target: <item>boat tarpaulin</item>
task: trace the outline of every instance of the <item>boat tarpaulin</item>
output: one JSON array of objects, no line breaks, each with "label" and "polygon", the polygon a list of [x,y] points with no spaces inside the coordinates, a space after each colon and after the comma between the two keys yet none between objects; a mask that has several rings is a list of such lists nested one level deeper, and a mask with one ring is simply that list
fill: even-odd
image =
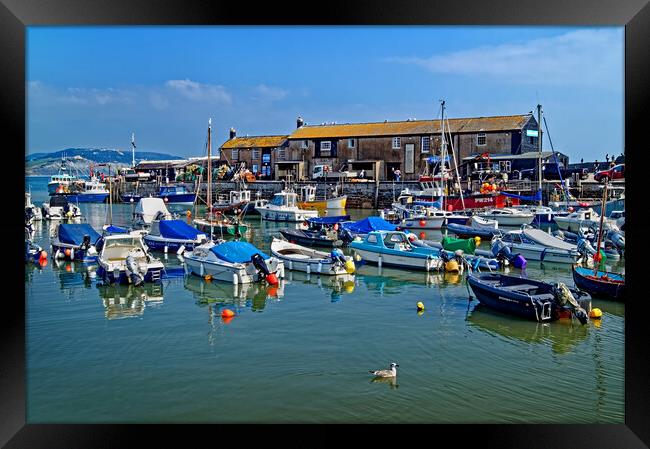
[{"label": "boat tarpaulin", "polygon": [[60,224],[58,230],[58,238],[61,243],[71,244],[77,246],[82,244],[84,236],[87,235],[90,237],[90,243],[94,245],[101,236],[97,231],[95,231],[88,223],[84,223],[80,224]]},{"label": "boat tarpaulin", "polygon": [[535,195],[529,196],[527,196],[515,194],[504,192],[499,192],[503,195],[507,197],[516,198],[525,201],[540,201],[542,198],[542,194],[541,190],[538,190]]},{"label": "boat tarpaulin", "polygon": [[108,225],[104,230],[106,233],[113,234],[126,234],[129,232],[128,229],[112,225]]},{"label": "boat tarpaulin", "polygon": [[171,217],[171,215],[165,204],[164,199],[158,198],[148,197],[150,198],[141,198],[136,207],[135,212],[134,212],[136,216],[140,216],[145,223],[150,224],[155,216],[161,211],[166,217]]},{"label": "boat tarpaulin", "polygon": [[176,239],[195,240],[199,234],[205,234],[182,220],[163,220],[159,222],[159,227],[160,235],[165,238]]},{"label": "boat tarpaulin", "polygon": [[396,226],[379,217],[372,216],[352,223],[346,223],[342,224],[342,227],[351,231],[352,232],[357,233],[366,234],[372,231],[384,230],[389,231],[396,231]]},{"label": "boat tarpaulin", "polygon": [[350,215],[344,215],[342,216],[319,217],[308,218],[307,221],[311,223],[318,224],[334,224],[350,220]]},{"label": "boat tarpaulin", "polygon": [[251,257],[255,254],[260,254],[265,261],[271,257],[269,256],[248,242],[242,242],[232,241],[228,242],[222,243],[209,249],[220,259],[232,263],[245,263],[251,261]]}]

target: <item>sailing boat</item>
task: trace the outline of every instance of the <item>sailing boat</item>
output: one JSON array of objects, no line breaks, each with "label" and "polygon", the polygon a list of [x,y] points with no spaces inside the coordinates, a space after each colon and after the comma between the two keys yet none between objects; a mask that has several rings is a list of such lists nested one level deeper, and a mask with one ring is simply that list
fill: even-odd
[{"label": "sailing boat", "polygon": [[[212,177],[211,154],[211,119],[209,119],[207,142],[207,198],[205,202],[207,207],[205,215],[193,220],[194,226],[199,229],[206,232],[210,232],[210,240],[214,237],[215,228],[218,229],[220,236],[224,235],[224,229],[227,234],[235,236],[240,236],[248,230],[247,226],[240,223],[242,215],[241,211],[235,218],[228,218],[223,211],[213,208],[212,199]],[[197,183],[197,200],[198,200],[198,193],[201,183]],[[196,211],[196,205],[199,202],[195,201],[195,213]]]}]

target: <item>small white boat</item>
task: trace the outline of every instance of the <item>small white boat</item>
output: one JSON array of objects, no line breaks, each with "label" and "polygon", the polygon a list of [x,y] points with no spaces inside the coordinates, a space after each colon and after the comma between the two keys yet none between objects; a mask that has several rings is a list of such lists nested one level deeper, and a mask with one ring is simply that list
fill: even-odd
[{"label": "small white boat", "polygon": [[210,241],[204,244],[196,246],[192,251],[184,252],[184,264],[186,273],[191,273],[203,277],[209,275],[212,279],[228,282],[235,284],[265,281],[273,285],[278,284],[278,278],[284,278],[284,262],[276,257],[270,257],[248,242],[234,241],[219,243]]},{"label": "small white boat", "polygon": [[[547,234],[544,231],[527,229],[525,230],[516,230],[508,232],[502,236],[495,236],[492,240],[492,254],[498,253],[498,248],[503,245],[507,246],[513,254],[518,254],[522,256],[527,260],[533,260],[545,262],[562,263],[572,264],[577,262],[580,254],[575,246]],[[547,235],[548,239],[543,238],[539,235],[529,232],[528,234],[524,231],[538,231],[543,234]],[[529,235],[535,235],[535,241]]]},{"label": "small white boat", "polygon": [[484,212],[480,212],[476,215],[482,218],[495,220],[502,226],[519,226],[532,223],[536,216],[531,212],[524,212],[514,209],[505,207],[503,208],[492,208]]},{"label": "small white boat", "polygon": [[276,193],[271,201],[264,205],[254,207],[260,214],[262,219],[271,221],[294,222],[302,222],[313,217],[318,217],[318,210],[310,210],[300,209],[297,205],[297,194],[290,190],[283,190],[282,192]]},{"label": "small white boat", "polygon": [[82,216],[80,208],[76,205],[69,202],[67,196],[63,195],[52,195],[49,201],[42,204],[42,215],[47,219],[53,220],[78,218]]},{"label": "small white boat", "polygon": [[[560,216],[556,215],[554,219],[559,229],[574,232],[583,227],[593,227],[598,228],[600,224],[600,215],[591,208],[586,208],[571,213],[565,216]],[[606,229],[618,230],[618,227],[614,221],[607,218],[603,218],[603,228]]]},{"label": "small white boat", "polygon": [[141,198],[138,203],[133,214],[133,221],[135,226],[146,228],[150,227],[153,220],[170,220],[174,218],[173,216],[167,208],[163,199],[154,197],[148,197],[146,198]]},{"label": "small white boat", "polygon": [[[431,207],[416,206],[412,208],[409,216],[403,219],[399,225],[404,228],[411,229],[411,228],[422,229],[431,229],[435,230],[440,229],[447,224],[448,218],[458,218],[459,216],[450,211],[446,211]],[[468,218],[462,215],[461,219],[465,220]]]},{"label": "small white boat", "polygon": [[552,223],[555,215],[553,209],[547,206],[523,205],[515,205],[510,208],[524,212],[529,212],[535,215],[534,221],[538,223]]},{"label": "small white boat", "polygon": [[31,220],[42,220],[43,219],[41,208],[40,208],[31,202],[31,192],[25,192],[25,214],[30,216]]},{"label": "small white boat", "polygon": [[479,229],[494,230],[498,229],[498,221],[485,218],[478,216],[472,216],[470,219],[470,226],[475,229]]},{"label": "small white boat", "polygon": [[104,235],[103,241],[97,243],[101,248],[98,262],[99,266],[96,274],[108,284],[116,283],[140,285],[145,282],[157,282],[161,281],[164,265],[160,260],[151,256],[140,235],[129,234]]},{"label": "small white boat", "polygon": [[292,270],[302,271],[308,273],[331,275],[339,275],[352,274],[355,270],[355,266],[351,257],[343,255],[342,251],[338,249],[334,249],[329,253],[291,243],[285,240],[274,238],[271,245],[271,251],[272,255],[283,261],[286,267]]}]

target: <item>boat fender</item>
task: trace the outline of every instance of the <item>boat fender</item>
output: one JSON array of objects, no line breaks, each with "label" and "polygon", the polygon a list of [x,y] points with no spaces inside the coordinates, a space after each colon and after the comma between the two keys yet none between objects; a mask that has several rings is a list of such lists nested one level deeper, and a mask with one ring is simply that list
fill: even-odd
[{"label": "boat fender", "polygon": [[540,261],[544,261],[547,249],[548,248],[544,248],[542,252],[541,253],[540,257]]},{"label": "boat fender", "polygon": [[522,255],[518,254],[517,255],[513,257],[511,261],[513,264],[514,268],[519,268],[523,270],[525,269],[527,265],[527,261],[526,260]]}]

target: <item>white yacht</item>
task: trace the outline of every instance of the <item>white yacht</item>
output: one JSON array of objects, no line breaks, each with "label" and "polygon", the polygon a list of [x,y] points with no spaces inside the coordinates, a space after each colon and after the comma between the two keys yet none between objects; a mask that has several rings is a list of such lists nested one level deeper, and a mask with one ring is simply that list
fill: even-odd
[{"label": "white yacht", "polygon": [[520,226],[526,224],[531,224],[535,218],[535,214],[531,212],[524,212],[511,208],[505,207],[503,208],[493,208],[477,214],[476,215],[482,218],[496,220],[500,226]]},{"label": "white yacht", "polygon": [[[565,216],[555,216],[554,219],[559,229],[575,232],[582,227],[594,227],[598,229],[600,222],[600,215],[591,208],[586,208],[575,211]],[[619,229],[615,222],[607,218],[603,218],[603,228],[606,229],[619,230]]]}]

